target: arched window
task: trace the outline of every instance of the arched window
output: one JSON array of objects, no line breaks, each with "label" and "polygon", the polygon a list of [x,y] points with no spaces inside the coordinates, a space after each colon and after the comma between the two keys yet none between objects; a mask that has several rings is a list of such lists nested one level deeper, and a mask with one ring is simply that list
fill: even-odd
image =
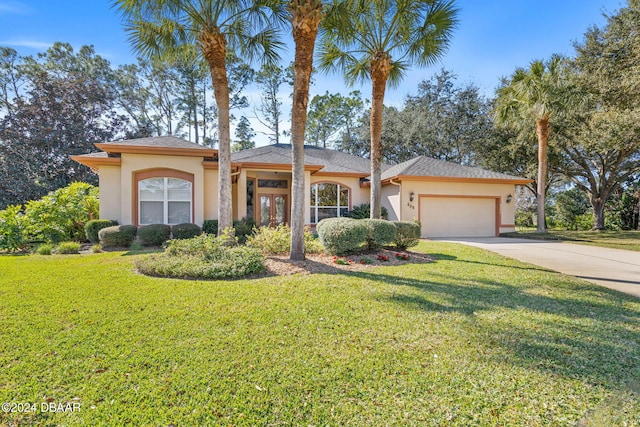
[{"label": "arched window", "polygon": [[349,209],[350,196],[348,187],[339,184],[329,183],[318,183],[311,186],[311,223],[317,223],[324,218],[338,217],[343,216]]},{"label": "arched window", "polygon": [[193,221],[193,183],[188,180],[176,177],[162,176],[157,176],[137,180],[138,192],[138,225],[161,223],[159,224],[172,224],[189,223]]}]

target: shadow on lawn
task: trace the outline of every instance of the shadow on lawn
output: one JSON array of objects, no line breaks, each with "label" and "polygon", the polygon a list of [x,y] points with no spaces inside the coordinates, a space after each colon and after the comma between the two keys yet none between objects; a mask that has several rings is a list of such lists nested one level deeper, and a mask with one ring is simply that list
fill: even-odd
[{"label": "shadow on lawn", "polygon": [[[558,275],[557,287],[565,290],[566,298],[541,295],[536,285],[515,285],[499,279],[480,278],[474,280],[462,278],[454,273],[456,267],[452,264],[451,273],[434,271],[428,266],[403,273],[406,277],[370,272],[348,272],[350,276],[397,286],[391,295],[379,295],[374,298],[402,305],[409,309],[445,313],[460,313],[466,317],[461,322],[470,322],[465,331],[476,347],[497,348],[505,349],[496,358],[496,364],[503,363],[506,358],[518,366],[536,369],[571,378],[578,378],[594,385],[603,385],[618,392],[640,394],[640,353],[638,346],[640,339],[640,308],[624,308],[623,303],[638,302],[636,298],[594,285],[576,286]],[[522,321],[509,321],[509,316],[520,316],[519,312],[504,316],[499,310],[495,316],[481,316],[496,309],[504,309],[520,312]],[[475,262],[437,254],[435,262]],[[495,271],[486,275],[495,277]]]}]

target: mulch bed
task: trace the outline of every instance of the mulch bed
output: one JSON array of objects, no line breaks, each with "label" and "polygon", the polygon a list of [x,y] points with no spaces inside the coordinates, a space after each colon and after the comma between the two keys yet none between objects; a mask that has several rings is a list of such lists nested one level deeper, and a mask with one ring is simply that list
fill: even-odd
[{"label": "mulch bed", "polygon": [[[324,254],[307,254],[305,261],[291,261],[288,255],[274,256],[269,256],[266,260],[267,272],[262,275],[267,276],[277,276],[297,274],[314,274],[319,273],[330,274],[341,273],[347,271],[365,271],[373,267],[382,266],[404,265],[409,263],[414,264],[419,264],[432,262],[433,258],[425,254],[408,251],[381,250],[374,252],[364,253],[343,257],[336,257]],[[401,259],[403,255],[408,259],[405,260]],[[336,263],[340,260],[346,264]],[[396,257],[397,253],[401,257]]]}]

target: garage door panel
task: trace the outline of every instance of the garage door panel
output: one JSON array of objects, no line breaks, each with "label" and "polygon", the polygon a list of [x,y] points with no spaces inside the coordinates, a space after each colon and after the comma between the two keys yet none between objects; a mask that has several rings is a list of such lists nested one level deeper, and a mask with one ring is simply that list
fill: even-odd
[{"label": "garage door panel", "polygon": [[432,197],[420,197],[420,216],[423,237],[474,237],[495,236],[496,213],[495,198]]}]

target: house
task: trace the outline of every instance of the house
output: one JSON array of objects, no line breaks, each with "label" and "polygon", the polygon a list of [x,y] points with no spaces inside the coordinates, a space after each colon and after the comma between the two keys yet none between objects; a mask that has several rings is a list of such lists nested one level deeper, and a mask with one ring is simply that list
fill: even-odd
[{"label": "house", "polygon": [[[117,220],[121,224],[142,225],[156,223],[174,224],[188,222],[202,224],[204,220],[217,218],[218,196],[218,151],[171,136],[164,136],[95,144],[100,152],[71,157],[76,161],[88,166],[99,174],[100,218]],[[384,165],[382,177],[382,205],[387,209],[390,220],[421,220],[423,237],[466,236],[493,236],[514,230],[515,205],[512,201],[516,186],[531,182],[526,179],[420,156],[404,163],[392,166]],[[253,217],[259,225],[272,225],[289,222],[291,193],[291,145],[278,144],[261,147],[232,154],[232,193],[234,219]],[[328,149],[305,146],[305,181],[308,185],[305,194],[305,219],[312,226],[324,218],[340,216],[355,206],[369,201],[370,183],[370,163],[367,159]]]}]

